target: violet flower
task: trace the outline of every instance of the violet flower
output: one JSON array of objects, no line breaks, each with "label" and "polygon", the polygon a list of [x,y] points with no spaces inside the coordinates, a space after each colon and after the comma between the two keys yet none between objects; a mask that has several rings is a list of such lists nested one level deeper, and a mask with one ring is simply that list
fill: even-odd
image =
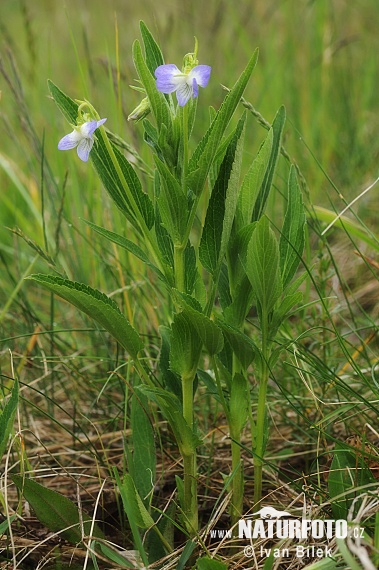
[{"label": "violet flower", "polygon": [[207,65],[198,65],[194,67],[187,73],[182,72],[173,64],[166,64],[158,67],[155,71],[156,83],[157,89],[161,92],[166,94],[176,92],[178,104],[183,107],[188,102],[190,98],[195,98],[198,96],[199,86],[206,87],[209,81],[211,71],[211,67]]},{"label": "violet flower", "polygon": [[95,130],[104,123],[107,119],[105,118],[98,121],[89,121],[75,127],[71,133],[65,136],[58,142],[58,150],[68,150],[77,147],[77,154],[82,161],[87,162],[89,157],[89,154],[92,148],[94,141],[93,135]]}]

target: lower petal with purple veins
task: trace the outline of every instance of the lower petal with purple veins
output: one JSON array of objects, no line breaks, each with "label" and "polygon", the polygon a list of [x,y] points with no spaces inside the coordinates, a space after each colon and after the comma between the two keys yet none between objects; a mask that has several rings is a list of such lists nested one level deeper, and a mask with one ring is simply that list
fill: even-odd
[{"label": "lower petal with purple veins", "polygon": [[79,157],[82,161],[87,162],[89,157],[89,154],[92,148],[93,144],[93,139],[87,138],[83,138],[80,142],[77,149],[77,153]]},{"label": "lower petal with purple veins", "polygon": [[193,89],[187,82],[185,83],[184,83],[178,88],[176,93],[179,106],[183,106],[188,102],[191,97],[193,97]]}]

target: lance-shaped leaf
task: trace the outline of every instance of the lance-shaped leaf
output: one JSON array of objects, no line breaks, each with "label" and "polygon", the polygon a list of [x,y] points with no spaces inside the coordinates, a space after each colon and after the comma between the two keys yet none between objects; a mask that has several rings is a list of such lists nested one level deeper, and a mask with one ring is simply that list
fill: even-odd
[{"label": "lance-shaped leaf", "polygon": [[228,251],[229,283],[230,281],[232,295],[233,299],[237,287],[245,275],[245,268],[248,246],[250,242],[252,234],[256,226],[257,222],[248,224],[237,231],[234,235],[229,246]]},{"label": "lance-shaped leaf", "polygon": [[220,143],[223,137],[228,124],[242,96],[257,61],[258,55],[258,51],[256,49],[247,66],[231,90],[226,97],[211,125],[196,149],[190,161],[189,168],[189,185],[196,196],[200,194],[203,188]]},{"label": "lance-shaped leaf", "polygon": [[235,374],[231,384],[229,408],[229,419],[231,432],[234,436],[234,437],[240,434],[246,423],[248,416],[250,405],[247,379],[241,374]]},{"label": "lance-shaped leaf", "polygon": [[55,276],[39,274],[35,274],[26,278],[34,281],[55,293],[79,309],[92,318],[109,332],[129,353],[135,359],[137,359],[138,352],[143,348],[143,344],[137,332],[122,313],[114,301],[101,292],[86,285]]},{"label": "lance-shaped leaf", "polygon": [[272,127],[273,137],[271,151],[268,168],[266,170],[265,175],[255,202],[254,208],[251,221],[259,220],[264,212],[275,172],[281,147],[282,135],[286,117],[286,112],[284,106],[279,108],[279,109],[275,117]]},{"label": "lance-shaped leaf", "polygon": [[[91,535],[92,521],[86,513],[80,512],[78,508],[71,500],[57,492],[43,486],[32,479],[24,478],[18,475],[11,475],[11,478],[33,509],[39,521],[49,529],[54,532],[60,532],[61,536],[73,544],[77,544],[82,541],[82,527],[86,537]],[[93,525],[92,536],[99,538],[104,538],[103,534],[96,524]]]},{"label": "lance-shaped leaf", "polygon": [[[141,183],[138,177],[130,163],[114,144],[110,142],[123,176],[124,182],[117,171],[111,158],[103,136],[101,128],[97,136],[97,145],[94,145],[90,155],[96,170],[105,188],[116,204],[134,225],[139,228],[135,213],[135,207],[136,206],[143,217],[147,227],[150,230],[154,223],[154,211],[152,203],[149,196],[143,192]],[[133,198],[135,205],[131,202],[124,186],[125,182]]]},{"label": "lance-shaped leaf", "polygon": [[124,249],[130,252],[142,261],[154,271],[159,278],[167,285],[167,280],[165,276],[150,260],[147,255],[138,245],[133,242],[122,236],[86,220],[83,221],[100,235],[104,237],[110,241],[118,245]]},{"label": "lance-shaped leaf", "polygon": [[239,195],[236,216],[236,230],[239,230],[251,222],[254,208],[266,174],[269,166],[273,142],[273,128],[271,128],[265,140],[252,164],[244,178]]},{"label": "lance-shaped leaf", "polygon": [[219,269],[227,248],[233,224],[237,202],[239,187],[239,180],[241,165],[243,140],[246,115],[244,115],[239,122],[236,129],[233,137],[227,149],[214,187],[209,202],[199,250],[199,257],[202,264],[208,271],[214,275]]},{"label": "lance-shaped leaf", "polygon": [[13,386],[11,395],[9,399],[5,405],[2,411],[0,409],[0,462],[8,443],[9,436],[13,427],[13,424],[18,404],[19,390],[19,383],[17,379],[16,379]]},{"label": "lance-shaped leaf", "polygon": [[248,253],[246,263],[246,272],[252,286],[255,298],[259,304],[260,309],[267,314],[271,311],[282,292],[282,286],[279,265],[279,248],[277,240],[274,233],[270,227],[269,221],[267,217],[263,216],[258,223],[252,235],[248,248]]},{"label": "lance-shaped leaf", "polygon": [[230,345],[233,351],[244,369],[246,370],[254,359],[259,350],[250,338],[238,329],[218,318],[216,322],[221,329],[226,340]]},{"label": "lance-shaped leaf", "polygon": [[[331,500],[332,511],[335,519],[346,519],[351,508],[353,502],[360,493],[359,487],[373,483],[374,478],[371,472],[363,458],[358,452],[363,450],[355,449],[353,450],[347,445],[337,441],[335,446],[333,458],[330,468],[328,480],[328,488]],[[356,503],[356,511],[358,506]]]},{"label": "lance-shaped leaf", "polygon": [[[170,369],[180,375],[181,377],[193,375],[196,371],[198,361],[202,346],[202,341],[196,329],[187,317],[182,313],[175,314],[171,329],[170,362]],[[172,391],[177,393],[177,389]]]},{"label": "lance-shaped leaf", "polygon": [[133,476],[136,488],[144,504],[148,509],[151,499],[151,493],[154,485],[156,469],[156,454],[154,436],[154,432],[148,410],[148,405],[147,398],[141,393],[137,395],[134,393],[131,400],[131,407],[130,420],[132,433],[133,455]]},{"label": "lance-shaped leaf", "polygon": [[133,56],[134,62],[137,72],[149,99],[150,104],[155,117],[159,132],[164,124],[170,134],[172,127],[172,114],[168,103],[164,95],[157,90],[156,86],[156,82],[154,77],[143,57],[140,44],[137,39],[133,45]]},{"label": "lance-shaped leaf", "polygon": [[164,63],[164,59],[161,51],[159,47],[145,23],[142,20],[140,23],[140,29],[143,42],[145,50],[146,60],[146,64],[152,75],[153,75],[156,68]]},{"label": "lance-shaped leaf", "polygon": [[216,354],[222,350],[223,346],[223,336],[219,327],[208,317],[203,313],[202,313],[200,305],[193,298],[188,295],[183,294],[176,290],[173,290],[173,295],[176,303],[181,307],[183,316],[191,323],[205,347],[210,355]]},{"label": "lance-shaped leaf", "polygon": [[299,186],[294,166],[291,166],[288,185],[288,203],[279,246],[280,250],[280,263],[282,276],[283,288],[287,286],[295,274],[297,269],[303,252],[305,240],[304,232],[306,219],[300,186]]},{"label": "lance-shaped leaf", "polygon": [[192,430],[185,419],[182,412],[182,408],[180,403],[176,396],[158,388],[150,388],[144,385],[139,386],[139,388],[147,397],[158,405],[163,415],[169,423],[178,444],[181,454],[184,456],[192,455],[195,451],[197,446],[201,444],[201,440]]},{"label": "lance-shaped leaf", "polygon": [[175,243],[181,244],[186,229],[187,215],[187,199],[183,192],[179,183],[164,162],[155,157],[155,161],[159,172],[161,181],[160,188],[160,194],[158,200],[158,205],[161,219],[164,226]]},{"label": "lance-shaped leaf", "polygon": [[142,500],[137,490],[133,480],[130,474],[126,473],[123,478],[122,485],[120,489],[125,511],[129,519],[131,516],[139,528],[148,528],[154,526],[154,521],[144,505]]}]

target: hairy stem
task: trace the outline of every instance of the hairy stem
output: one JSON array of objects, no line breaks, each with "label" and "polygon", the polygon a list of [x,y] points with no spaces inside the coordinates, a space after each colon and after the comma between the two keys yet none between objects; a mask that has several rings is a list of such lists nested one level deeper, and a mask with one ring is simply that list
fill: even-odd
[{"label": "hairy stem", "polygon": [[262,497],[262,475],[264,451],[264,444],[266,409],[266,402],[267,386],[269,374],[268,359],[269,355],[268,340],[268,317],[267,312],[264,307],[262,310],[261,328],[262,340],[262,361],[261,376],[259,384],[258,405],[257,412],[256,435],[256,441],[254,459],[254,510],[259,511]]}]

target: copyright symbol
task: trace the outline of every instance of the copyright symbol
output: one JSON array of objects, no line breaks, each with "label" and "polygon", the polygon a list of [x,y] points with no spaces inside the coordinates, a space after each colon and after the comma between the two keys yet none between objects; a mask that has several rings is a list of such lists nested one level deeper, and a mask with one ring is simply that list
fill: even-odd
[{"label": "copyright symbol", "polygon": [[249,558],[253,557],[254,551],[252,546],[251,545],[247,545],[249,546],[244,547],[244,555],[248,558]]}]

